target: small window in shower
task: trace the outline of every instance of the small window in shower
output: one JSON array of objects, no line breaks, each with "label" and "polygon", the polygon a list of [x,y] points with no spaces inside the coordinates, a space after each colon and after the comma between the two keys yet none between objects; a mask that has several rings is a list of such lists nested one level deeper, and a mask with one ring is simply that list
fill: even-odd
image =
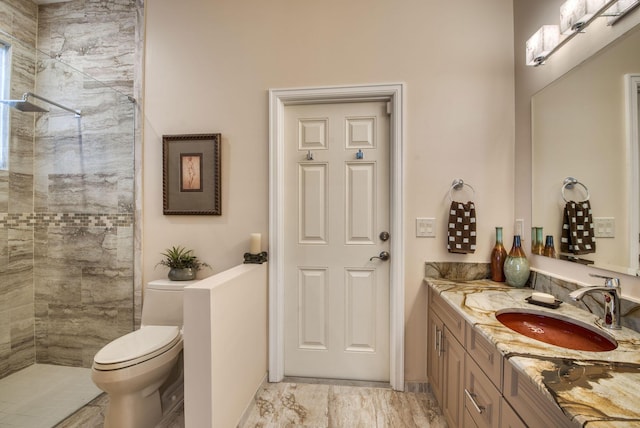
[{"label": "small window in shower", "polygon": [[[10,67],[11,63],[10,58],[10,45],[0,40],[0,99],[4,100],[9,99],[10,93]],[[9,123],[9,106],[5,104],[0,104],[0,170],[6,170],[8,167],[8,157],[9,135],[10,130]]]}]

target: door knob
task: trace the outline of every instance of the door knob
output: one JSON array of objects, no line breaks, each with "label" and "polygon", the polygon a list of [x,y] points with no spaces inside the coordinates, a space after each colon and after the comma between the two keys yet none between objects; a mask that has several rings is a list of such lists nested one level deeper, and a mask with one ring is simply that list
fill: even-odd
[{"label": "door knob", "polygon": [[374,256],[370,258],[370,262],[371,261],[374,259],[379,259],[383,261],[385,261],[389,260],[390,256],[389,252],[385,251],[383,251],[378,255],[380,256]]},{"label": "door knob", "polygon": [[382,231],[384,232],[380,232],[379,236],[380,240],[384,242],[388,240],[390,238],[390,234],[386,231]]}]

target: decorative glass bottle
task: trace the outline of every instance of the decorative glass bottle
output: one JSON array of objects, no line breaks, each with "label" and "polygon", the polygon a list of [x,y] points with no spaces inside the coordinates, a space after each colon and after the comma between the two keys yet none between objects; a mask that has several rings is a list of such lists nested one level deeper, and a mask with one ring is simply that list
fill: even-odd
[{"label": "decorative glass bottle", "polygon": [[548,235],[547,234],[544,248],[543,255],[547,257],[556,258],[556,252],[554,244],[554,240],[552,235]]},{"label": "decorative glass bottle", "polygon": [[506,259],[504,266],[504,272],[506,279],[506,283],[515,287],[523,287],[526,283],[529,277],[530,270],[530,266],[524,251],[521,246],[521,239],[520,235],[515,235],[513,241],[513,245]]},{"label": "decorative glass bottle", "polygon": [[536,227],[536,245],[535,250],[533,253],[537,255],[543,255],[544,249],[543,232],[543,228],[541,227]]},{"label": "decorative glass bottle", "polygon": [[506,278],[505,277],[503,268],[505,261],[507,257],[507,252],[503,245],[503,227],[496,227],[496,239],[494,248],[492,250],[490,260],[490,264],[491,280],[498,282],[505,282]]},{"label": "decorative glass bottle", "polygon": [[538,244],[537,237],[537,228],[535,227],[531,227],[531,246],[530,250],[531,254],[535,254],[536,249]]}]

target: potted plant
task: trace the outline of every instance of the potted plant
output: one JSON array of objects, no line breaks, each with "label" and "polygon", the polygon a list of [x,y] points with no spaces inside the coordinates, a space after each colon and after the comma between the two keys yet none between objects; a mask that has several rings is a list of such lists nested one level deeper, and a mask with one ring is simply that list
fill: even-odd
[{"label": "potted plant", "polygon": [[174,281],[189,280],[195,279],[197,271],[204,267],[212,268],[206,263],[201,261],[193,254],[193,250],[187,250],[186,248],[179,246],[174,246],[166,250],[161,254],[165,257],[157,264],[165,266],[170,268],[168,275],[169,279]]}]

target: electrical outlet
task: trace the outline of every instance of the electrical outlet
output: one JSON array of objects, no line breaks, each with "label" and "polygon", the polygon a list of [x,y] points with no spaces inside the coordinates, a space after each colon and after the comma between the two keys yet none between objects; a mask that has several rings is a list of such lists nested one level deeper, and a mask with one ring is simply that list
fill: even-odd
[{"label": "electrical outlet", "polygon": [[514,235],[520,235],[522,240],[523,237],[524,239],[524,219],[516,219],[515,222],[514,231]]},{"label": "electrical outlet", "polygon": [[596,238],[615,238],[615,218],[611,217],[594,217],[594,234]]},{"label": "electrical outlet", "polygon": [[436,218],[416,218],[416,237],[436,237],[435,228]]}]

